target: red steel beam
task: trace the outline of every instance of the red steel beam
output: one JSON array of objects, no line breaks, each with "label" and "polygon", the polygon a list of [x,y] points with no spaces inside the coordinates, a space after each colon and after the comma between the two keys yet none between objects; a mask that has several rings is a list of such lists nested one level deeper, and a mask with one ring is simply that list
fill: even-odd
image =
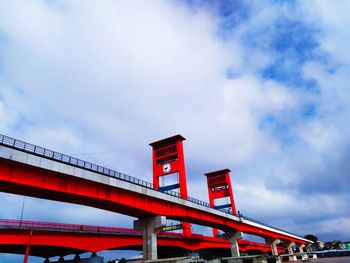
[{"label": "red steel beam", "polygon": [[[28,233],[32,230],[31,242],[31,246],[61,247],[65,251],[69,248],[74,250],[90,252],[97,252],[105,250],[123,249],[142,250],[142,235],[121,234],[89,233],[66,232],[60,231],[40,230],[0,229],[0,246],[19,245],[27,246],[28,240]],[[158,246],[163,247],[176,247],[191,251],[197,251],[205,249],[230,249],[229,242],[226,240],[198,235],[194,235],[191,237],[184,237],[180,234],[175,235],[163,236],[158,236]],[[266,244],[257,243],[244,240],[239,240],[239,246],[241,251],[246,252],[250,250],[260,251],[265,253],[271,250],[270,246]]]},{"label": "red steel beam", "polygon": [[216,228],[226,231],[239,231],[267,238],[274,238],[302,244],[306,244],[306,241],[256,226],[251,225],[240,221],[236,221],[222,215],[218,215],[195,208],[182,205],[181,202],[176,203],[163,199],[156,198],[152,196],[134,192],[113,186],[45,169],[5,159],[0,159],[0,191],[11,193],[65,202],[90,206],[139,218],[158,215],[163,215],[170,219],[198,224]]}]

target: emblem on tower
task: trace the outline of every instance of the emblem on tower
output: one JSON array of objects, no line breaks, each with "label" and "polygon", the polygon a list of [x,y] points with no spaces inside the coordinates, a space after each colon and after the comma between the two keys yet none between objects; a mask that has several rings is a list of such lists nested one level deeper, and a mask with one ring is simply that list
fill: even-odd
[{"label": "emblem on tower", "polygon": [[171,170],[171,164],[169,163],[165,163],[162,168],[163,172],[166,174],[170,172]]}]

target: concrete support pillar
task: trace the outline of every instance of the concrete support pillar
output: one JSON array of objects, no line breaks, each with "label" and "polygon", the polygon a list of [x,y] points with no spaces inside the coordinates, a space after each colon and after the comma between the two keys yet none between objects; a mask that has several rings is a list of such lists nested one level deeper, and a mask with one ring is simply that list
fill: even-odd
[{"label": "concrete support pillar", "polygon": [[134,221],[134,229],[141,231],[143,236],[143,260],[156,260],[157,258],[157,237],[156,230],[161,227],[165,225],[166,218],[163,216],[154,216],[156,217],[143,218]]},{"label": "concrete support pillar", "polygon": [[271,245],[271,249],[272,255],[273,256],[276,258],[276,263],[277,263],[281,262],[281,258],[280,258],[278,253],[277,244],[281,243],[282,242],[278,239],[266,239],[266,243]]},{"label": "concrete support pillar", "polygon": [[243,238],[243,233],[238,231],[237,232],[227,233],[225,233],[224,237],[225,239],[230,241],[231,255],[233,257],[240,257],[239,247],[237,242],[238,240]]},{"label": "concrete support pillar", "polygon": [[290,242],[287,246],[289,257],[289,261],[297,261],[297,258],[295,254],[294,256],[294,252],[292,246],[296,245],[295,244],[294,242]]},{"label": "concrete support pillar", "polygon": [[80,256],[78,254],[74,257],[73,261],[75,262],[79,262],[80,260]]},{"label": "concrete support pillar", "polygon": [[305,252],[304,250],[305,244],[300,244],[299,247],[299,251],[301,255],[302,259],[307,259],[308,257],[308,256]]},{"label": "concrete support pillar", "polygon": [[312,245],[311,244],[307,244],[306,247],[306,252],[312,252]]},{"label": "concrete support pillar", "polygon": [[267,244],[271,245],[271,249],[273,257],[274,256],[278,256],[277,244],[281,243],[282,242],[278,239],[267,239],[265,240]]}]

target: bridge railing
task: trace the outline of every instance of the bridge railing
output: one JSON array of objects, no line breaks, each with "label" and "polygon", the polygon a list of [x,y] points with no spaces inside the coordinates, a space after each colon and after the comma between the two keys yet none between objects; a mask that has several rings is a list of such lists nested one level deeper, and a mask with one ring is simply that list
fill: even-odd
[{"label": "bridge railing", "polygon": [[[87,225],[76,224],[60,223],[45,222],[37,221],[19,220],[9,219],[0,219],[0,229],[25,229],[59,231],[68,231],[87,232],[100,233],[117,234],[140,235],[141,233],[140,231],[130,228],[121,228],[101,226]],[[182,234],[178,233],[168,232],[159,232],[158,234],[159,236],[176,237],[182,237]]]},{"label": "bridge railing", "polygon": [[[57,152],[19,140],[0,134],[0,145],[2,145],[25,152],[45,158],[59,162],[67,164],[80,168],[94,172],[107,176],[125,181],[151,189],[156,190],[153,184],[144,180],[139,179],[120,172],[98,165],[89,162],[67,155]],[[192,197],[188,197],[188,201],[204,206],[209,207],[209,203],[200,200]],[[162,191],[162,192],[176,197],[181,198],[179,193],[175,191],[169,190],[167,191]]]},{"label": "bridge railing", "polygon": [[92,232],[115,233],[124,234],[122,233],[129,234],[140,234],[140,232],[136,230],[127,228],[120,228],[100,226],[87,225],[71,224],[62,223],[40,222],[36,221],[18,220],[4,219],[0,219],[0,228],[2,227],[20,229],[22,228],[27,229],[31,229],[54,230],[77,231]]},{"label": "bridge railing", "polygon": [[268,227],[272,229],[281,231],[285,233],[291,234],[292,235],[296,235],[292,233],[279,228],[275,227],[259,221],[255,219],[245,216],[242,215],[242,218],[250,221],[253,222],[257,223],[266,227]]}]

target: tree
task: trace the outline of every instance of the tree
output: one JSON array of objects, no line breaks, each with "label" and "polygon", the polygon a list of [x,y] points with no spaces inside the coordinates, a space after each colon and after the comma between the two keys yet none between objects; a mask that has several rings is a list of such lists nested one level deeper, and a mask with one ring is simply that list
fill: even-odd
[{"label": "tree", "polygon": [[316,243],[317,240],[318,242],[318,238],[314,235],[310,234],[308,234],[304,236],[304,238],[312,241]]}]

